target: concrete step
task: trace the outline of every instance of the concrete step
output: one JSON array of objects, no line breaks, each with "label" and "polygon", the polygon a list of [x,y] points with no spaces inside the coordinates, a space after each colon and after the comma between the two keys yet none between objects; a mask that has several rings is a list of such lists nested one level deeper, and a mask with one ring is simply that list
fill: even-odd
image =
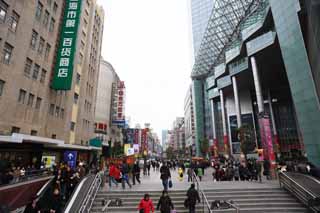
[{"label": "concrete step", "polygon": [[[305,213],[309,212],[305,209],[307,208],[294,208],[288,207],[282,208],[276,207],[278,208],[264,208],[266,209],[260,208],[245,208],[241,209],[240,213]],[[137,213],[137,209],[133,210],[132,209],[116,208],[118,209],[113,208],[115,209],[109,209],[108,212],[109,213],[115,212],[120,213]],[[215,210],[214,213],[234,213],[236,212],[235,209],[231,209],[227,210],[223,209],[225,210]],[[203,211],[202,207],[197,207],[196,212],[199,213],[208,212],[207,210]],[[190,212],[186,209],[177,209],[177,212],[180,213],[187,213]],[[92,209],[91,211],[92,213],[96,213],[101,212],[101,208],[99,209]],[[159,213],[159,211],[156,211],[156,213]]]}]

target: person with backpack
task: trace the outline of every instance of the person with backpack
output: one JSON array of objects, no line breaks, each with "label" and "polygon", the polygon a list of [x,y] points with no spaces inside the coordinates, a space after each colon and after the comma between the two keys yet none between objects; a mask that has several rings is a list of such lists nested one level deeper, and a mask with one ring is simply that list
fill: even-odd
[{"label": "person with backpack", "polygon": [[153,213],[154,213],[154,206],[152,200],[150,198],[149,194],[145,194],[143,199],[140,202],[138,207],[139,213],[150,213],[150,210]]},{"label": "person with backpack", "polygon": [[168,194],[168,191],[164,190],[163,189],[162,195],[159,200],[157,206],[157,210],[161,209],[160,210],[160,212],[163,213],[170,213],[174,208],[174,206],[171,199]]},{"label": "person with backpack", "polygon": [[197,200],[199,204],[200,203],[200,199],[198,191],[195,188],[195,184],[192,183],[190,187],[187,192],[187,199],[185,201],[185,207],[189,208],[189,213],[195,213],[195,208]]}]

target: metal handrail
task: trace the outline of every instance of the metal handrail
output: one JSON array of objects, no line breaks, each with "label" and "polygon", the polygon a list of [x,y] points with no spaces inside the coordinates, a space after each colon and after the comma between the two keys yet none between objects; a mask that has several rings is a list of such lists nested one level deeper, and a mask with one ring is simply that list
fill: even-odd
[{"label": "metal handrail", "polygon": [[108,200],[107,204],[102,208],[102,212],[105,212],[106,213],[111,202],[111,200]]},{"label": "metal handrail", "polygon": [[7,184],[0,184],[0,187],[4,187],[16,184],[21,183],[39,178],[50,176],[52,175],[52,171],[48,169],[41,169],[39,170],[27,171],[26,170],[25,175],[17,177],[17,181],[12,180]]},{"label": "metal handrail", "polygon": [[204,205],[206,205],[206,206],[209,211],[209,213],[213,213],[213,210],[211,210],[211,207],[206,196],[204,192],[200,186],[200,181],[199,181],[197,176],[193,170],[193,176],[192,180],[194,184],[195,182],[197,185],[197,187],[198,193],[199,191],[202,196],[203,210],[204,213],[205,207]]},{"label": "metal handrail", "polygon": [[[207,208],[209,211],[209,213],[214,213],[214,211],[212,210],[208,200],[207,197],[204,192],[200,186],[200,180],[199,182],[198,177],[194,171],[193,172],[193,176],[192,180],[194,184],[195,181],[197,185],[197,190],[199,191],[202,196],[202,197],[205,202],[203,202],[203,213],[204,211],[204,204],[206,204]],[[240,212],[240,208],[235,204],[228,201],[224,201],[227,203],[233,208],[237,211],[235,212],[238,213]]]},{"label": "metal handrail", "polygon": [[280,187],[284,187],[285,188],[289,191],[305,205],[309,207],[309,209],[315,212],[319,212],[320,209],[312,206],[309,206],[308,203],[309,200],[317,198],[317,196],[315,195],[310,191],[301,185],[282,171],[278,171],[280,172],[278,174]]},{"label": "metal handrail", "polygon": [[102,180],[101,176],[102,176],[101,172],[99,173],[97,173],[94,180],[89,189],[87,194],[82,203],[79,212],[82,213],[87,212],[89,213],[92,207],[92,205],[97,193],[102,182]]}]

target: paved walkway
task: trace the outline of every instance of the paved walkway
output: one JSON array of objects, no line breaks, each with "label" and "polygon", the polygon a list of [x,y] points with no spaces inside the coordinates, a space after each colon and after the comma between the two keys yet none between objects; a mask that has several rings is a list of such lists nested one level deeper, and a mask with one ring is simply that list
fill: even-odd
[{"label": "paved walkway", "polygon": [[[205,190],[208,189],[240,189],[249,188],[247,189],[254,188],[279,188],[279,181],[271,181],[263,180],[263,183],[247,181],[233,181],[231,182],[227,181],[217,182],[213,182],[212,177],[212,169],[205,169],[205,174],[202,179],[201,183],[201,188]],[[160,172],[156,171],[151,171],[149,176],[141,175],[141,184],[134,185],[131,189],[126,185],[126,191],[158,191],[163,189],[162,183],[160,179]],[[188,183],[188,178],[185,172],[183,181],[179,181],[177,171],[171,170],[173,186],[170,190],[184,190],[188,189],[191,183]],[[113,184],[110,190],[108,183],[101,189],[104,191],[124,191],[120,183],[117,187]],[[132,181],[130,178],[130,184]]]}]

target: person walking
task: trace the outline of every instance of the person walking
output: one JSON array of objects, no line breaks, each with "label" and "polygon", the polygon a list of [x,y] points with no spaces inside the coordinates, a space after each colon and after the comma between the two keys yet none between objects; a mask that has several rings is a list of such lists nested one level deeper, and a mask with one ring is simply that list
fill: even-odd
[{"label": "person walking", "polygon": [[197,167],[197,176],[198,176],[200,181],[202,181],[203,171],[204,170],[200,167]]},{"label": "person walking", "polygon": [[161,209],[160,210],[160,212],[163,213],[170,213],[174,208],[174,206],[171,199],[168,194],[168,191],[164,190],[163,189],[162,195],[159,200],[157,206],[157,210]]},{"label": "person walking", "polygon": [[117,170],[115,165],[112,163],[110,163],[109,174],[109,186],[111,189],[112,183],[112,182],[117,186],[118,186],[118,182],[116,180],[117,173],[116,169]]},{"label": "person walking", "polygon": [[187,172],[188,178],[188,182],[192,182],[193,180],[192,176],[193,178],[193,169],[192,168],[188,168]]},{"label": "person walking", "polygon": [[127,183],[130,188],[132,187],[129,181],[129,167],[127,163],[125,162],[127,161],[123,161],[123,164],[121,166],[121,174],[122,174],[121,178],[122,188],[125,189],[125,183]]},{"label": "person walking", "polygon": [[171,174],[169,169],[165,162],[164,162],[161,168],[160,169],[160,174],[161,174],[160,178],[162,181],[162,185],[163,183],[164,190],[168,190],[168,182],[170,177],[171,179]]},{"label": "person walking", "polygon": [[263,163],[263,167],[264,171],[263,170],[263,175],[266,176],[267,181],[268,180],[272,179],[270,177],[270,161],[265,159]]},{"label": "person walking", "polygon": [[153,213],[154,213],[154,206],[152,200],[150,198],[149,194],[145,194],[143,199],[140,202],[138,207],[139,213],[150,213],[150,210]]},{"label": "person walking", "polygon": [[195,184],[192,183],[190,187],[187,192],[187,200],[189,211],[189,213],[195,213],[195,208],[197,200],[199,204],[200,203],[200,199],[198,191],[195,188]]},{"label": "person walking", "polygon": [[134,165],[132,171],[132,179],[133,185],[135,185],[135,181],[136,179],[138,183],[141,184],[140,177],[140,171],[139,162],[137,161]]}]

